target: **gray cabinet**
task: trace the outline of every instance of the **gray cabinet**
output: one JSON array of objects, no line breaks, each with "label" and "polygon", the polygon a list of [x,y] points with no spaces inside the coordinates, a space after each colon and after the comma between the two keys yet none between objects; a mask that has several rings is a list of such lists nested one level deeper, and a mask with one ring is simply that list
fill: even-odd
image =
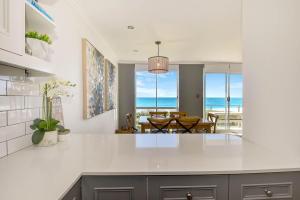
[{"label": "gray cabinet", "polygon": [[242,174],[236,175],[196,175],[182,176],[178,175],[172,176],[83,176],[66,195],[62,200],[269,200],[273,199],[280,200],[300,200],[300,172],[285,172],[283,173]]},{"label": "gray cabinet", "polygon": [[230,177],[229,189],[230,187],[229,194],[229,200],[263,200],[267,199],[286,200],[296,200],[300,199],[300,190],[297,188],[300,188],[300,172],[291,172],[289,173],[276,173],[254,174],[232,175]]},{"label": "gray cabinet", "polygon": [[80,200],[82,199],[81,194],[82,189],[81,188],[81,180],[80,178],[77,182],[68,192],[62,199],[63,200]]},{"label": "gray cabinet", "polygon": [[82,200],[147,200],[147,191],[146,176],[84,176],[82,179]]},{"label": "gray cabinet", "polygon": [[148,177],[148,182],[149,200],[187,200],[191,199],[196,200],[228,200],[228,175],[206,175],[204,176],[152,176]]}]

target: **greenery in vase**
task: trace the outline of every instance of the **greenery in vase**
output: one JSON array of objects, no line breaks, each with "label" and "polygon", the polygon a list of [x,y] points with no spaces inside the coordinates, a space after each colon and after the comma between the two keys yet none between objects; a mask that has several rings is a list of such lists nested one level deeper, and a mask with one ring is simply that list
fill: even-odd
[{"label": "greenery in vase", "polygon": [[31,38],[40,40],[45,42],[49,44],[52,44],[52,40],[50,38],[47,34],[41,34],[37,32],[33,31],[29,32],[28,31],[25,35],[26,38]]},{"label": "greenery in vase", "polygon": [[58,132],[58,135],[65,135],[70,133],[70,129],[66,129],[64,126],[60,125],[59,124],[57,128]]},{"label": "greenery in vase", "polygon": [[42,88],[43,103],[42,108],[42,119],[36,119],[30,127],[34,132],[32,136],[32,142],[35,144],[39,144],[42,140],[44,136],[45,132],[53,131],[58,130],[62,130],[62,126],[58,125],[59,121],[55,119],[52,118],[52,107],[53,99],[56,98],[65,96],[67,97],[71,96],[69,93],[68,89],[77,85],[70,82],[71,81],[51,80],[43,85]]}]

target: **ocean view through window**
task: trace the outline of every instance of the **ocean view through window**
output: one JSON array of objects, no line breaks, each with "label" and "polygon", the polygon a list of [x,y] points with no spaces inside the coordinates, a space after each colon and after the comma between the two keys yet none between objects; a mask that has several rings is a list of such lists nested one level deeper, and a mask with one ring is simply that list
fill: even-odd
[{"label": "ocean view through window", "polygon": [[[136,113],[137,121],[140,116],[148,115],[149,111],[176,111],[178,108],[178,67],[172,66],[167,73],[159,74],[154,74],[147,71],[145,67],[136,67],[136,73],[135,77],[136,83]],[[156,75],[157,77],[157,89],[156,86]],[[157,98],[156,95],[156,89],[157,91]]]},{"label": "ocean view through window", "polygon": [[217,125],[217,129],[223,131],[227,131],[232,132],[241,133],[242,129],[242,123],[243,101],[243,84],[242,86],[243,79],[242,75],[238,73],[207,73],[205,76],[205,103],[204,107],[206,116],[210,112],[219,115],[219,121]]}]

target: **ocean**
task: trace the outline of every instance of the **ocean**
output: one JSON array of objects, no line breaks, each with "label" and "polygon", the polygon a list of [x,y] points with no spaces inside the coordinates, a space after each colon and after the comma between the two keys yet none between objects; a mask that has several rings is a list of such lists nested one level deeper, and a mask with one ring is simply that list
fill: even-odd
[{"label": "ocean", "polygon": [[[206,98],[206,103],[205,101],[206,109],[211,110],[224,110],[226,105],[225,98],[214,98],[208,97],[210,98]],[[137,98],[136,99],[136,107],[154,107],[157,105],[155,105],[156,100],[155,98],[147,97],[139,97]],[[177,98],[168,97],[164,97],[162,98],[158,98],[158,107],[163,107],[172,108],[177,107]],[[242,109],[243,104],[242,103],[242,98],[231,98],[231,107],[235,109]]]}]

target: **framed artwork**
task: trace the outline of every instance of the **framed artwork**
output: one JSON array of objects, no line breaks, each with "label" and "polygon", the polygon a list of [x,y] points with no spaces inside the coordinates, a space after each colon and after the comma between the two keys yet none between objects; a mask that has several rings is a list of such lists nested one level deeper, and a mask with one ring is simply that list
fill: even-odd
[{"label": "framed artwork", "polygon": [[83,63],[83,103],[83,114],[84,119],[88,119],[100,114],[105,111],[105,66],[104,57],[88,40],[84,39],[82,41],[82,46],[83,50],[82,51],[83,55],[82,59]]},{"label": "framed artwork", "polygon": [[106,80],[106,111],[111,110],[116,108],[116,101],[117,95],[116,97],[117,92],[116,77],[116,68],[109,60],[105,59],[105,68],[106,76],[105,74]]}]

